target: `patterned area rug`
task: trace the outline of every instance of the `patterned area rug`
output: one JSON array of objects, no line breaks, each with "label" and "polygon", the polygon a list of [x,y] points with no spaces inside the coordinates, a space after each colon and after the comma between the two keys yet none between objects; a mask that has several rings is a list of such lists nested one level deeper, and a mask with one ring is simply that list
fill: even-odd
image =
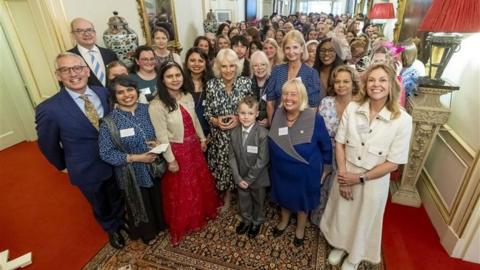
[{"label": "patterned area rug", "polygon": [[[295,227],[293,218],[284,234],[278,238],[274,238],[271,231],[278,219],[278,210],[270,205],[267,210],[266,221],[257,237],[252,240],[245,235],[238,236],[234,231],[239,221],[233,209],[212,221],[201,231],[193,233],[185,237],[181,244],[175,247],[170,244],[168,233],[161,233],[155,244],[148,246],[139,241],[128,241],[127,246],[122,250],[115,250],[108,244],[82,269],[114,269],[125,270],[148,269],[200,269],[204,270],[219,269],[296,269],[300,270],[315,269],[337,269],[326,264],[326,258],[330,248],[323,237],[319,237],[319,230],[312,225],[306,226],[304,246],[294,247],[293,242]],[[385,270],[383,263],[376,265],[362,263],[358,269]]]}]

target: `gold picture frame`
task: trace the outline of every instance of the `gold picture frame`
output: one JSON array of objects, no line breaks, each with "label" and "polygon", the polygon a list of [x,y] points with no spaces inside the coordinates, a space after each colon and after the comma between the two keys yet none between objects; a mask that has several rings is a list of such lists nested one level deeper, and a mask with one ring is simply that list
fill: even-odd
[{"label": "gold picture frame", "polygon": [[152,45],[152,30],[156,27],[164,27],[170,34],[170,40],[168,43],[168,48],[173,51],[179,54],[182,50],[182,47],[179,41],[178,30],[176,23],[175,5],[173,0],[137,0],[138,10],[142,28],[146,41],[147,45]]}]

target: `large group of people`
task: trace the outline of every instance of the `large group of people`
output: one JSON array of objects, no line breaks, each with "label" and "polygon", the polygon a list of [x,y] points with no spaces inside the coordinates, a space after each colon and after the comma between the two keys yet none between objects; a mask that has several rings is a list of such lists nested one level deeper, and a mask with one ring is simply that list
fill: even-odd
[{"label": "large group of people", "polygon": [[303,246],[306,226],[312,222],[333,248],[327,259],[332,266],[342,263],[342,269],[356,269],[361,261],[379,262],[383,218],[391,173],[407,162],[412,120],[403,108],[406,96],[414,94],[417,80],[424,70],[416,57],[415,43],[410,40],[399,46],[385,40],[378,27],[365,23],[362,16],[315,14],[283,17],[274,15],[255,22],[222,23],[216,32],[197,37],[183,59],[167,47],[169,32],[161,28],[152,29],[153,46],[139,45],[133,56],[133,67],[126,67],[110,50],[96,46],[96,32],[92,23],[82,17],[71,21],[72,34],[78,44],[73,49],[57,56],[55,73],[61,84],[60,92],[39,105],[35,111],[40,150],[52,165],[69,174],[72,184],[77,185],[91,205],[95,217],[109,235],[110,245],[119,249],[125,246],[125,232],[131,240],[141,239],[147,245],[154,243],[159,233],[168,230],[172,245],[178,245],[185,235],[202,229],[218,215],[237,209],[240,220],[235,232],[255,239],[265,221],[265,209],[267,200],[278,206],[279,220],[267,234],[280,238],[290,224],[292,213],[296,218],[293,242],[295,246]]}]

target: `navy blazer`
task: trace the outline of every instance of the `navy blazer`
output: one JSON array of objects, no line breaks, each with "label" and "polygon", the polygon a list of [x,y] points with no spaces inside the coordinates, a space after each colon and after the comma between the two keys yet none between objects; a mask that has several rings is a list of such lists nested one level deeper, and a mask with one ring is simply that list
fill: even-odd
[{"label": "navy blazer", "polygon": [[[112,50],[105,48],[97,46],[99,50],[103,60],[105,67],[105,71],[107,65],[112,62],[118,60],[117,56]],[[87,84],[90,86],[94,85],[95,86],[99,86],[103,87],[102,83],[101,83],[95,75],[95,74],[91,69],[89,66],[90,71],[90,75]],[[71,49],[67,51],[73,53],[82,56],[79,51],[77,46],[76,46]],[[107,76],[107,74],[104,75]]]},{"label": "navy blazer", "polygon": [[[47,158],[49,162],[59,170],[67,169],[72,183],[78,186],[95,184],[111,177],[113,171],[111,166],[100,159],[98,143],[98,131],[91,123],[66,90],[63,87],[58,93],[38,105],[36,109],[36,126],[38,138],[38,144],[43,155]],[[108,90],[102,87],[90,86],[91,89],[97,94],[101,101],[105,115],[109,114],[108,94]]]}]

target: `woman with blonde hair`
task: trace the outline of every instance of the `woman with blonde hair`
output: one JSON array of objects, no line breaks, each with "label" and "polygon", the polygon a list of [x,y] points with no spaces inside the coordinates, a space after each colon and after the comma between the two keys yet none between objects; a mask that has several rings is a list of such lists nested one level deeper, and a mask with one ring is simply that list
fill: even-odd
[{"label": "woman with blonde hair", "polygon": [[216,46],[216,52],[217,52],[222,49],[230,48],[231,43],[229,37],[225,35],[220,35],[215,39],[217,39]]},{"label": "woman with blonde hair", "polygon": [[270,172],[272,200],[281,207],[280,220],[271,233],[275,237],[279,237],[285,232],[288,226],[291,213],[296,213],[297,219],[293,242],[294,246],[302,246],[304,239],[304,232],[307,220],[307,213],[318,206],[320,199],[321,181],[329,169],[332,159],[332,151],[330,139],[322,117],[316,113],[315,108],[309,108],[307,89],[300,78],[293,78],[284,83],[282,89],[281,103],[274,116],[269,134]]},{"label": "woman with blonde hair", "polygon": [[266,38],[263,44],[263,50],[267,56],[269,60],[271,67],[282,63],[283,58],[278,44],[275,40],[271,38]]},{"label": "woman with blonde hair", "polygon": [[250,78],[240,76],[243,66],[238,58],[237,54],[231,49],[222,49],[218,53],[214,61],[213,70],[215,77],[207,82],[206,95],[206,103],[204,115],[210,125],[210,138],[208,152],[208,161],[209,167],[215,177],[217,190],[224,194],[224,212],[229,208],[231,199],[231,192],[235,187],[228,157],[231,130],[238,125],[237,106],[240,100],[248,95],[252,95],[252,84]]},{"label": "woman with blonde hair", "polygon": [[313,66],[315,62],[316,50],[319,43],[317,40],[309,40],[306,44],[308,54],[309,58],[304,62],[310,67],[314,67]]},{"label": "woman with blonde hair", "polygon": [[344,112],[335,138],[336,142],[335,150],[338,169],[324,214],[320,224],[320,228],[330,245],[334,247],[327,258],[331,265],[339,265],[346,252],[349,256],[343,261],[342,270],[356,269],[362,260],[368,261],[375,264],[381,262],[381,244],[383,216],[389,192],[390,173],[397,169],[400,164],[405,164],[408,160],[408,152],[412,128],[412,117],[399,107],[398,98],[400,91],[400,86],[396,78],[396,74],[393,68],[385,64],[376,64],[369,67],[364,75],[364,85],[357,102],[350,102]]},{"label": "woman with blonde hair", "polygon": [[302,34],[297,30],[293,30],[287,33],[282,44],[284,59],[286,63],[275,66],[272,71],[272,75],[266,87],[267,95],[267,111],[269,122],[270,124],[273,117],[273,115],[281,100],[283,84],[287,81],[296,78],[300,78],[307,89],[308,97],[308,105],[311,107],[317,107],[320,103],[320,98],[321,88],[319,75],[316,70],[303,63],[304,61],[308,59],[308,54]]}]

